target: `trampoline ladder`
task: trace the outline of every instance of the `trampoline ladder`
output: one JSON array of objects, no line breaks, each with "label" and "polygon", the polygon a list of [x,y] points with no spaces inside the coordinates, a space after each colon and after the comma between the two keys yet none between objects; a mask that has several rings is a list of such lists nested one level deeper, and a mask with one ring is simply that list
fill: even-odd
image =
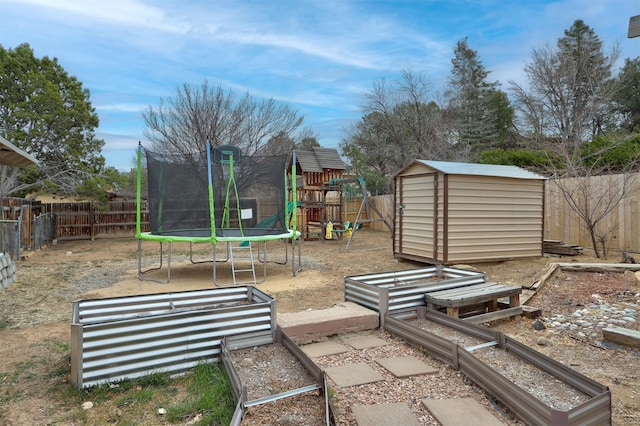
[{"label": "trampoline ladder", "polygon": [[[239,242],[235,246],[233,242],[230,245],[230,257],[232,269],[233,285],[242,284],[250,284],[257,285],[256,281],[255,266],[251,241],[246,246],[242,246]],[[242,269],[236,269],[235,261],[246,261],[250,262],[250,268]],[[252,280],[238,281],[237,274],[248,274],[251,273]]]}]

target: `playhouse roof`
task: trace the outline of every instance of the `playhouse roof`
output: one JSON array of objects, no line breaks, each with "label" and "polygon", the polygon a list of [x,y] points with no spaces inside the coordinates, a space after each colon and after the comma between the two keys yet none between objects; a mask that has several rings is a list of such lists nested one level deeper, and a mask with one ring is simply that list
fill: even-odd
[{"label": "playhouse roof", "polygon": [[422,164],[428,167],[445,174],[489,176],[522,179],[535,179],[539,180],[546,179],[544,176],[531,172],[523,168],[516,166],[469,163],[437,161],[416,159],[396,173],[396,176],[400,174],[411,165],[417,163]]},{"label": "playhouse roof", "polygon": [[295,151],[297,162],[303,172],[321,172],[325,169],[341,170],[345,170],[346,166],[336,149],[332,148],[324,148],[314,147],[313,150],[297,150]]}]

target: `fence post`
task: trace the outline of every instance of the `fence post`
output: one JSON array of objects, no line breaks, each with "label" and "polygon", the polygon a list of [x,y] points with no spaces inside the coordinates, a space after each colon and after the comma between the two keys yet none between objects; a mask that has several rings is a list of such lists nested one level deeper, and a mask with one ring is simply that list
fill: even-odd
[{"label": "fence post", "polygon": [[90,221],[90,240],[93,241],[95,240],[95,224],[96,218],[95,211],[95,207],[93,203],[90,203],[89,216],[88,220]]}]

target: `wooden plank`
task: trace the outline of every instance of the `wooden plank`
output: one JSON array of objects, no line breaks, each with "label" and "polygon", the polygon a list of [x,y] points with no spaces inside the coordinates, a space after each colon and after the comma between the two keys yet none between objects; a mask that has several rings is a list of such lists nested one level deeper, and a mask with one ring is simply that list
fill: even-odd
[{"label": "wooden plank", "polygon": [[540,308],[538,308],[526,305],[522,305],[523,311],[523,316],[524,316],[530,319],[534,319],[539,317],[542,316],[542,312]]},{"label": "wooden plank", "polygon": [[541,289],[549,278],[559,269],[559,263],[549,263],[543,273],[541,278],[534,282],[529,288],[537,291]]},{"label": "wooden plank", "polygon": [[622,263],[618,264],[598,263],[558,263],[559,267],[563,270],[573,271],[596,272],[623,272],[627,270],[631,270],[635,271],[640,270],[640,264],[630,264]]},{"label": "wooden plank", "polygon": [[523,311],[521,306],[510,308],[505,309],[478,315],[470,316],[462,319],[466,321],[477,324],[511,317],[521,315]]},{"label": "wooden plank", "polygon": [[466,306],[479,303],[497,301],[497,299],[505,297],[511,297],[521,294],[521,287],[516,287],[491,283],[483,283],[456,289],[442,291],[425,294],[425,302],[442,306],[453,307]]},{"label": "wooden plank", "polygon": [[472,291],[477,291],[481,290],[485,288],[491,288],[498,284],[490,282],[489,283],[485,282],[486,283],[478,283],[465,286],[457,286],[450,288],[440,290],[436,291],[431,291],[426,294],[425,297],[434,298],[448,298],[455,297],[461,295],[467,294]]}]

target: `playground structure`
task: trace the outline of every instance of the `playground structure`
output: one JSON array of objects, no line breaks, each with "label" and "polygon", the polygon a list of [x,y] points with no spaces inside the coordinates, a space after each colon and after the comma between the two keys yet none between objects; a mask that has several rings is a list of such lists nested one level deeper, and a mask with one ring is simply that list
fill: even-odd
[{"label": "playground structure", "polygon": [[374,222],[384,222],[388,229],[392,230],[391,225],[375,206],[369,202],[369,196],[364,178],[355,176],[348,176],[344,174],[346,167],[340,158],[336,150],[324,148],[314,148],[313,151],[297,151],[292,164],[298,166],[297,193],[300,209],[299,223],[302,236],[306,240],[317,239],[324,240],[348,238],[346,249],[350,248],[356,231],[362,228],[364,224]]},{"label": "playground structure", "polygon": [[[390,231],[392,231],[392,227],[375,205],[369,202],[369,194],[364,179],[361,177],[332,178],[329,182],[329,191],[339,195],[340,199],[340,206],[344,205],[344,214],[343,229],[338,232],[344,232],[348,240],[346,248],[350,248],[356,231],[362,228],[364,224],[375,222],[383,222]],[[354,201],[358,207],[354,217],[353,211],[348,210],[348,205],[354,205]]]},{"label": "playground structure", "polygon": [[[266,262],[284,264],[288,262],[288,241],[292,246],[292,269],[294,277],[300,270],[300,245],[296,244],[299,234],[296,230],[296,217],[292,208],[297,205],[295,190],[288,201],[286,156],[243,156],[236,146],[222,146],[213,148],[208,143],[206,151],[186,155],[167,153],[162,154],[145,150],[148,185],[148,196],[150,232],[141,232],[140,219],[140,207],[142,180],[142,163],[143,147],[138,148],[137,218],[136,235],[138,242],[138,279],[149,280],[144,274],[163,268],[163,244],[167,242],[167,277],[165,282],[169,282],[171,277],[171,243],[176,242],[189,242],[190,257],[191,263],[201,263],[194,260],[192,249],[194,243],[206,243],[212,246],[212,259],[205,261],[213,263],[213,280],[216,285],[256,284],[266,280]],[[142,271],[142,241],[159,242],[159,265]],[[281,240],[285,242],[285,260],[267,261],[267,241]],[[217,269],[218,262],[231,262],[231,282],[221,282]],[[225,242],[225,259],[218,259],[218,245]],[[256,258],[262,265],[262,276],[259,282],[256,276]],[[291,184],[295,186],[295,172]]]}]

